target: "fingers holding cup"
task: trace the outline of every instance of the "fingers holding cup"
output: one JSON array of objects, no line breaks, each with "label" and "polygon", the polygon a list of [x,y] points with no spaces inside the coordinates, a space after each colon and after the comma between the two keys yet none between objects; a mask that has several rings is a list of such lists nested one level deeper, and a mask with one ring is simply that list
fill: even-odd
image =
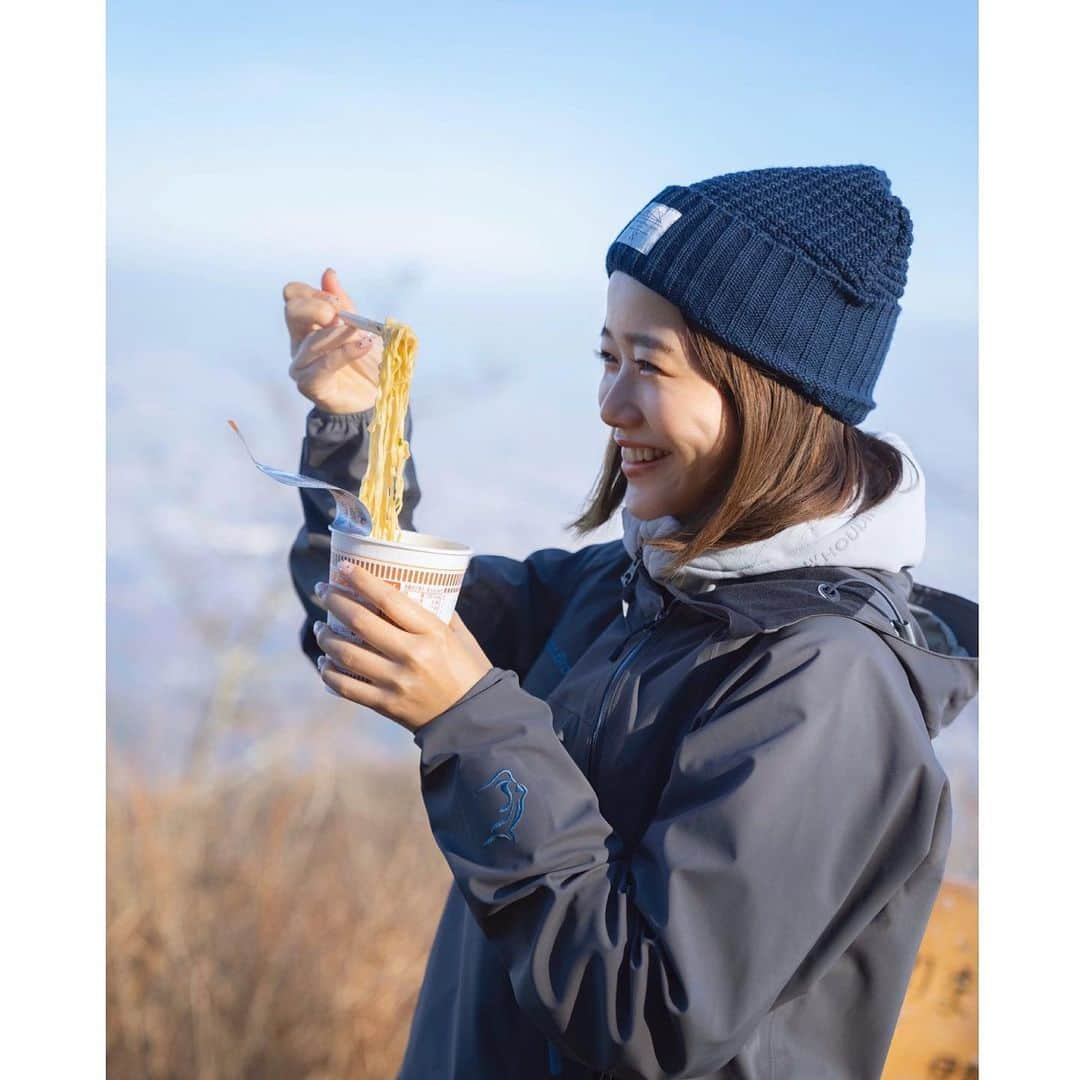
[{"label": "fingers holding cup", "polygon": [[385,617],[408,634],[418,634],[447,631],[447,626],[438,617],[401,590],[398,585],[384,580],[361,564],[342,561],[338,565],[335,579],[342,588],[359,595],[374,604]]},{"label": "fingers holding cup", "polygon": [[393,683],[397,665],[389,660],[366,642],[358,642],[336,632],[320,620],[315,625],[314,634],[319,647],[336,668],[347,674],[375,684],[388,685]]},{"label": "fingers holding cup", "polygon": [[411,651],[411,635],[393,620],[392,613],[387,611],[380,605],[375,609],[359,600],[355,593],[339,585],[320,582],[316,587],[316,597],[345,634],[354,635],[370,645],[389,660],[399,663],[405,662],[409,659]]},{"label": "fingers holding cup", "polygon": [[386,692],[374,685],[369,679],[345,671],[337,667],[326,655],[319,657],[318,666],[320,676],[326,688],[340,697],[382,713],[388,708]]}]

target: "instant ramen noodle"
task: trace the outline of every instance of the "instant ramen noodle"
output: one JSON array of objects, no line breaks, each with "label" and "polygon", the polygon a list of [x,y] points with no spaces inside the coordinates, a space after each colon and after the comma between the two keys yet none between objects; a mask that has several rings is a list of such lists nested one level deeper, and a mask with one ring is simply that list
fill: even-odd
[{"label": "instant ramen noodle", "polygon": [[399,542],[401,534],[398,522],[403,503],[406,464],[411,454],[404,432],[412,376],[418,344],[416,336],[410,327],[388,318],[374,416],[367,430],[370,436],[369,461],[358,496],[372,515],[372,539]]}]

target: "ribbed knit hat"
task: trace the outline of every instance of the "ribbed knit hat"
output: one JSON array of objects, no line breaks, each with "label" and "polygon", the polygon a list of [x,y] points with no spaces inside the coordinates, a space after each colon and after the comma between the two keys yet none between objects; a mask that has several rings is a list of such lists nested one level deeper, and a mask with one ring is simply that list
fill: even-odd
[{"label": "ribbed knit hat", "polygon": [[607,251],[606,272],[623,271],[674,303],[689,321],[850,424],[857,424],[876,406],[871,394],[890,344],[900,310],[913,234],[910,215],[881,169],[859,165],[769,168],[725,174],[686,186],[667,186],[628,223]]}]

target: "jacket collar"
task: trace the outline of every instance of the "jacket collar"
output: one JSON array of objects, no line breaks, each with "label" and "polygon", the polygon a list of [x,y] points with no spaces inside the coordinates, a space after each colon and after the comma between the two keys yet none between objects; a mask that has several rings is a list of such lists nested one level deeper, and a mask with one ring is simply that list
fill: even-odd
[{"label": "jacket collar", "polygon": [[671,517],[642,522],[623,509],[623,546],[633,559],[623,578],[623,612],[631,633],[677,605],[703,619],[715,621],[721,638],[732,641],[778,630],[813,615],[838,614],[864,623],[883,638],[906,669],[932,738],[977,693],[977,606],[963,598],[914,583],[910,571],[922,558],[925,541],[925,489],[923,473],[906,443],[894,433],[879,433],[907,454],[900,488],[872,510],[861,514],[839,515],[793,526],[766,540],[721,552],[706,552],[674,577],[666,572],[673,557],[644,543],[647,539],[672,534],[681,526]]}]

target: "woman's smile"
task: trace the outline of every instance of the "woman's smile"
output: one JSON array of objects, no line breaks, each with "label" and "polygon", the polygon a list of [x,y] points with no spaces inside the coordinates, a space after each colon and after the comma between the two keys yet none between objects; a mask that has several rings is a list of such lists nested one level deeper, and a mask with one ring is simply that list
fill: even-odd
[{"label": "woman's smile", "polygon": [[624,448],[622,452],[622,470],[628,479],[635,478],[657,470],[671,456],[670,452],[650,452]]}]

